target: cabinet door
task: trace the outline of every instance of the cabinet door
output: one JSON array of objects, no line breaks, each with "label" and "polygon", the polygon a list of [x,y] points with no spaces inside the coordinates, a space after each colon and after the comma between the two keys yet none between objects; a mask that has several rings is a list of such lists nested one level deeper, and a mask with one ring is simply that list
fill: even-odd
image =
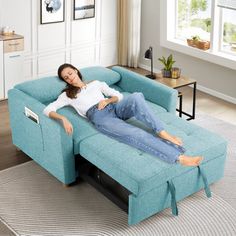
[{"label": "cabinet door", "polygon": [[3,41],[0,41],[0,100],[3,99],[4,99],[4,82],[3,75],[4,77],[3,66]]},{"label": "cabinet door", "polygon": [[4,65],[5,91],[5,98],[7,98],[7,94],[8,90],[12,88],[17,84],[23,82],[24,79],[23,74],[23,52],[20,51],[18,52],[5,53],[4,56]]}]

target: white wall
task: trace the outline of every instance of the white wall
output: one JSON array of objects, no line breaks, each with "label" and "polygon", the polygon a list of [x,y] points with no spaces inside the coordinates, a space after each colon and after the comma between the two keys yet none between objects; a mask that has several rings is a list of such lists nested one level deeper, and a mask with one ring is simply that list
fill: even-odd
[{"label": "white wall", "polygon": [[25,79],[30,79],[55,74],[59,65],[65,62],[71,63],[80,68],[83,67],[96,65],[109,66],[117,63],[117,38],[116,34],[117,16],[117,0],[95,0],[95,18],[79,20],[73,20],[73,0],[65,0],[65,21],[61,23],[46,24],[40,25],[40,0],[0,0],[0,27],[9,26],[14,29],[16,33],[24,36],[25,40],[24,65],[24,73]]},{"label": "white wall", "polygon": [[4,0],[0,0],[0,27],[2,24],[2,1]]},{"label": "white wall", "polygon": [[236,87],[236,68],[234,70],[221,66],[199,59],[171,50],[165,49],[167,48],[160,47],[160,34],[162,33],[160,30],[160,0],[146,0],[142,2],[142,10],[141,33],[141,44],[140,65],[147,66],[150,68],[150,62],[143,59],[144,52],[150,45],[153,46],[154,54],[154,67],[156,70],[160,70],[162,66],[158,60],[159,57],[163,56],[167,56],[172,53],[176,61],[175,65],[182,68],[182,74],[186,75],[193,78],[197,80],[198,88],[206,92],[231,102],[236,103],[236,95],[235,91]]},{"label": "white wall", "polygon": [[3,41],[0,41],[0,98],[1,100],[4,96],[4,86],[3,71]]}]

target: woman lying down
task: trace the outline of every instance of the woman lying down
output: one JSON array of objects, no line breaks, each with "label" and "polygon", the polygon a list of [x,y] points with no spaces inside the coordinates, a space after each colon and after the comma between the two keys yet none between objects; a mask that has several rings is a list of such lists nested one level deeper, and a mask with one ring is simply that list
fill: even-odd
[{"label": "woman lying down", "polygon": [[[51,118],[57,120],[61,121],[66,132],[70,135],[73,131],[73,127],[69,120],[56,112],[58,109],[68,105],[73,107],[81,116],[87,118],[94,126],[98,131],[119,141],[130,145],[155,156],[166,162],[173,164],[178,163],[185,166],[198,166],[203,159],[203,157],[197,156],[188,156],[184,155],[185,149],[183,148],[181,139],[170,134],[166,131],[164,129],[163,123],[157,118],[147,104],[142,93],[134,93],[125,97],[119,92],[111,88],[104,82],[96,81],[96,80],[86,84],[83,80],[81,73],[77,68],[70,64],[63,64],[58,69],[58,75],[60,79],[66,82],[67,86],[55,101],[50,104],[45,108],[44,113]],[[142,129],[127,123],[124,121],[132,117],[134,117],[153,130],[153,134],[150,133]]]}]

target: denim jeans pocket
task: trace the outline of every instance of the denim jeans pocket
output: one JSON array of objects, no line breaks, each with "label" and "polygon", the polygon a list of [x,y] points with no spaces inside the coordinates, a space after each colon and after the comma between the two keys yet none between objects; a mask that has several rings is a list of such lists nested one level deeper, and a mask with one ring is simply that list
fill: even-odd
[{"label": "denim jeans pocket", "polygon": [[114,104],[108,104],[105,108],[106,110],[110,112],[110,111],[114,110]]}]

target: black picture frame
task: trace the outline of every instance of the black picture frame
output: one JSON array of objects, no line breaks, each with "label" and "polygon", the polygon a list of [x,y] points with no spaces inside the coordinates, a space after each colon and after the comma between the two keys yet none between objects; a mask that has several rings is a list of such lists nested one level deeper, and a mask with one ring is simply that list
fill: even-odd
[{"label": "black picture frame", "polygon": [[40,24],[47,24],[64,22],[65,14],[65,0],[40,0]]},{"label": "black picture frame", "polygon": [[86,19],[95,17],[95,0],[74,0],[73,9],[73,19],[76,20]]}]

